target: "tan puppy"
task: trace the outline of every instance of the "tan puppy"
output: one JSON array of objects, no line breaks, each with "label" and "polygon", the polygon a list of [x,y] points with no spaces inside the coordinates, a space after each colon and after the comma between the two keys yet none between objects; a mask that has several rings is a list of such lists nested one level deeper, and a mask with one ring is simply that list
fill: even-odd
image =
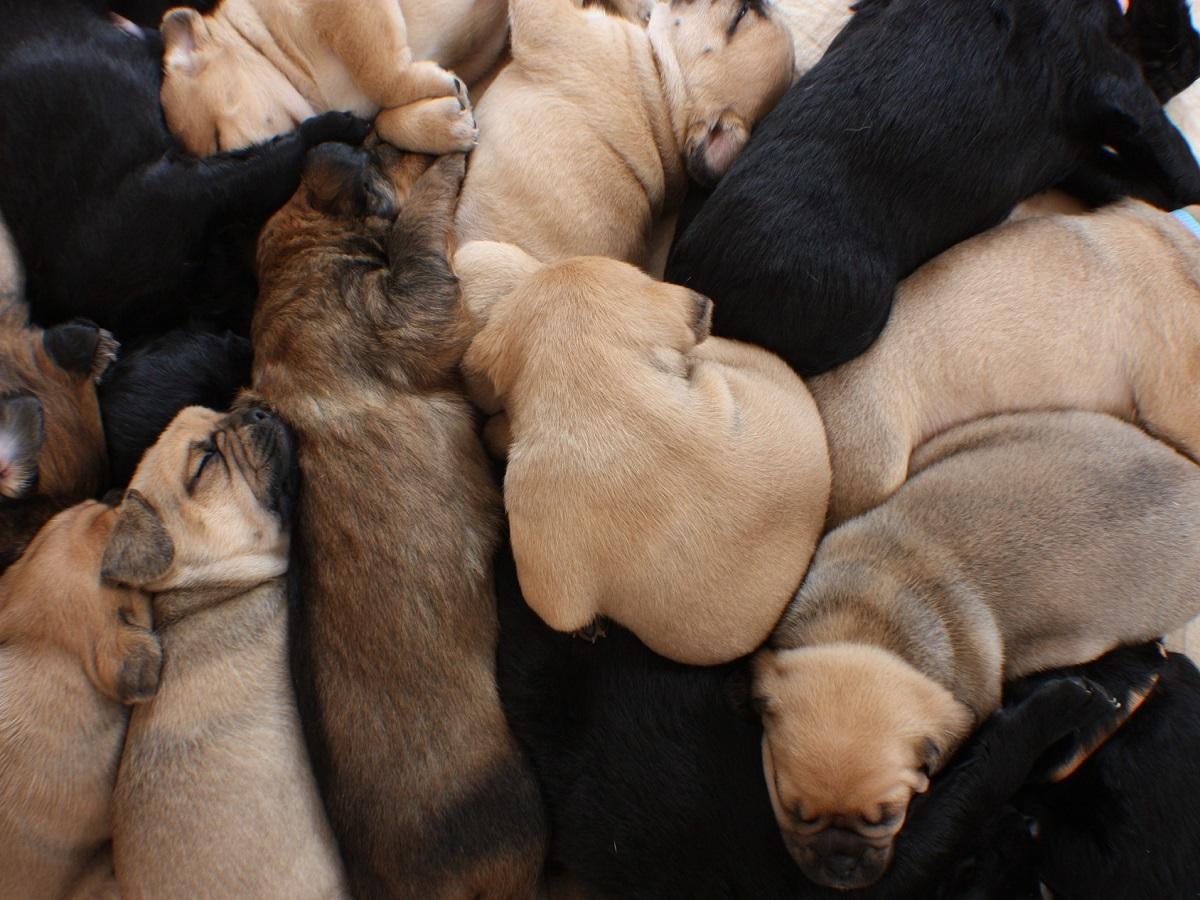
[{"label": "tan puppy", "polygon": [[[553,629],[577,631],[603,615],[631,629],[649,648],[676,661],[704,665],[728,661],[760,647],[800,582],[823,525],[829,478],[823,427],[805,385],[782,361],[757,347],[708,337],[712,303],[686,288],[655,281],[628,264],[594,256],[544,266],[511,245],[476,243],[461,248],[454,261],[472,310],[488,320],[464,357],[463,368],[505,410],[512,441],[504,489],[514,555],[525,600]],[[513,276],[510,291],[502,282],[503,274]]]},{"label": "tan puppy", "polygon": [[764,768],[787,848],[808,876],[831,887],[852,888],[873,883],[886,868],[909,802],[976,724],[999,706],[1002,679],[1089,661],[1120,644],[1151,640],[1200,612],[1200,467],[1131,425],[1095,412],[1037,412],[994,417],[957,428],[923,446],[914,459],[914,475],[888,502],[828,533],[818,549],[808,576],[755,666],[755,693],[764,711]]},{"label": "tan puppy", "polygon": [[96,888],[111,881],[111,862],[106,856],[118,762],[129,716],[127,704],[146,701],[156,690],[163,654],[151,629],[150,599],[140,592],[100,583],[101,557],[117,516],[112,508],[90,500],[57,515],[44,526],[21,558],[0,579],[0,899],[9,900],[58,900],[85,875]]},{"label": "tan puppy", "polygon": [[278,420],[258,408],[227,416],[194,406],[183,410],[144,457],[123,500],[103,561],[105,577],[154,592],[155,617],[165,656],[159,694],[132,716],[117,783],[113,845],[117,877],[124,897],[330,898],[345,895],[341,866],[307,757],[287,664],[287,516],[293,457],[290,435]]},{"label": "tan puppy", "polygon": [[307,734],[327,809],[345,860],[355,898],[527,897],[535,890],[543,862],[544,827],[537,785],[504,719],[494,678],[498,634],[491,564],[499,531],[499,500],[457,369],[471,330],[447,256],[455,205],[464,169],[462,157],[444,157],[429,168],[425,158],[399,155],[384,143],[367,152],[329,143],[310,153],[301,187],[259,237],[259,303],[254,322],[254,388],[297,431],[303,487],[296,516],[301,610],[292,651]]},{"label": "tan puppy", "polygon": [[206,16],[184,7],[166,12],[161,29],[165,48],[162,104],[169,128],[190,152],[200,155],[241,148],[287,132],[304,119],[327,110],[349,111],[375,120],[380,136],[398,146],[430,154],[470,150],[477,138],[462,79],[469,84],[487,72],[503,52],[506,33],[504,0],[223,0]]},{"label": "tan puppy", "polygon": [[771,6],[761,0],[720,0],[655,5],[648,29],[600,11],[579,9],[569,0],[510,0],[513,60],[496,78],[476,110],[482,139],[471,160],[456,223],[459,242],[480,239],[514,243],[545,262],[581,255],[605,255],[660,272],[687,174],[711,184],[727,171],[757,121],[772,107],[791,81],[792,57],[789,34]]},{"label": "tan puppy", "polygon": [[889,324],[878,342],[856,360],[808,382],[826,423],[834,479],[828,520],[834,525],[883,501],[905,481],[911,449],[950,426],[990,414],[1028,409],[1075,408],[1104,412],[1137,422],[1194,457],[1200,457],[1200,368],[1200,242],[1178,218],[1136,201],[1126,201],[1085,216],[1043,216],[1005,224],[947,251],[901,283]]}]

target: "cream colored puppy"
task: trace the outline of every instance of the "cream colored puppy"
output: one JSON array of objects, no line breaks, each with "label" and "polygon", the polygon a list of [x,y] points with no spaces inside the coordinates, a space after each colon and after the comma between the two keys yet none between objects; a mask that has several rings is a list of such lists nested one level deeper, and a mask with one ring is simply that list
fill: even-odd
[{"label": "cream colored puppy", "polygon": [[151,629],[150,599],[141,592],[100,583],[101,557],[117,517],[114,509],[91,500],[58,514],[43,526],[24,553],[0,578],[0,898],[7,900],[59,900],[82,878],[96,894],[113,881],[107,847],[110,836],[114,786],[131,703],[147,701],[157,687],[163,652]]},{"label": "cream colored puppy", "polygon": [[511,434],[504,497],[521,588],[527,602],[551,627],[565,632],[582,629],[601,615],[628,627],[655,652],[687,664],[715,664],[746,654],[762,644],[802,577],[823,523],[829,476],[823,430],[807,389],[784,362],[757,347],[708,337],[712,303],[686,288],[655,281],[628,264],[604,258],[581,258],[544,266],[513,246],[475,243],[463,247],[454,258],[468,304],[487,319],[462,362],[487,407],[504,409]]},{"label": "cream colored puppy", "polygon": [[1017,410],[1075,408],[1109,413],[1137,423],[1198,459],[1200,452],[1200,240],[1180,218],[1129,199],[1086,216],[1049,215],[1007,223],[944,252],[900,284],[890,321],[880,339],[862,356],[808,382],[826,423],[833,474],[829,521],[835,525],[882,502],[906,480],[912,449],[948,427],[990,414]]},{"label": "cream colored puppy", "polygon": [[471,160],[456,220],[459,243],[480,239],[514,243],[545,262],[581,255],[602,255],[660,272],[689,171],[697,180],[711,184],[727,171],[748,138],[752,127],[775,103],[790,83],[792,64],[791,36],[767,0],[719,0],[655,5],[648,28],[597,10],[580,10],[569,0],[511,0],[512,62],[499,74],[475,109],[481,137]]},{"label": "cream colored puppy", "polygon": [[341,865],[307,758],[287,664],[287,608],[285,579],[288,557],[287,511],[294,462],[290,436],[278,420],[258,408],[228,416],[195,407],[183,410],[144,457],[125,496],[103,558],[105,577],[151,591],[165,658],[159,694],[132,717],[117,782],[113,836],[113,863],[125,898],[325,898],[345,896]]},{"label": "cream colored puppy", "polygon": [[468,85],[487,73],[505,49],[505,0],[222,0],[213,11],[203,16],[187,7],[167,11],[160,26],[165,50],[161,99],[168,127],[191,153],[202,155],[245,147],[286,132],[306,118],[325,111],[348,111],[372,119],[381,137],[400,148],[435,154],[471,150],[477,137],[462,78]]},{"label": "cream colored puppy", "polygon": [[845,889],[867,886],[884,874],[913,793],[922,792],[972,728],[999,707],[1002,681],[1040,670],[1084,663],[1119,645],[1151,640],[1200,612],[1200,467],[1133,426],[1109,416],[1085,412],[1036,412],[993,417],[956,428],[922,447],[913,459],[914,476],[886,503],[834,530],[823,539],[803,584],[755,665],[755,696],[763,711],[765,776],[785,843],[805,874],[822,884]]}]

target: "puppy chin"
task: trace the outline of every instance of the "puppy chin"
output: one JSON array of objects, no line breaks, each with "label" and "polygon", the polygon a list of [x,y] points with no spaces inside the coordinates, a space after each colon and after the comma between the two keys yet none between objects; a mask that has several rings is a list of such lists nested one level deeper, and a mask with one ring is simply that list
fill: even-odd
[{"label": "puppy chin", "polygon": [[885,873],[892,859],[894,845],[890,843],[883,847],[873,846],[851,834],[826,832],[817,835],[801,837],[790,834],[784,835],[788,851],[806,877],[818,885],[841,890],[861,889],[875,884]]}]

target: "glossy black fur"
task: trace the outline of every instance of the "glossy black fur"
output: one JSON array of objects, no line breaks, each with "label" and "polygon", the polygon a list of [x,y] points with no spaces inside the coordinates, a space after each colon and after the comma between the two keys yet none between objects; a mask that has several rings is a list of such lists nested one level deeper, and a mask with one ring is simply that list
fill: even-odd
[{"label": "glossy black fur", "polygon": [[1129,47],[1129,26],[1111,0],[864,0],[821,61],[800,79],[759,126],[745,150],[676,243],[666,276],[714,299],[714,334],[755,342],[779,354],[802,374],[817,374],[856,356],[872,343],[886,324],[897,281],[946,248],[1001,221],[1020,199],[1072,179],[1093,201],[1128,191],[1169,208],[1200,200],[1200,173],[1184,139],[1166,118]]},{"label": "glossy black fur", "polygon": [[145,450],[152,446],[177,412],[187,406],[198,405],[220,410],[228,409],[239,389],[249,384],[251,357],[249,341],[230,332],[220,334],[173,331],[120,356],[98,390],[112,476],[112,486],[122,488],[127,485]]},{"label": "glossy black fur", "polygon": [[818,898],[856,896],[875,898],[931,898],[950,872],[964,861],[975,873],[974,849],[1009,823],[1004,804],[1020,788],[1044,751],[1083,725],[1112,715],[1111,702],[1099,688],[1089,692],[1081,678],[1056,678],[992,718],[927,794],[915,800],[888,876],[872,889],[847,894],[808,883],[787,853],[778,832],[762,776],[759,724],[739,709],[738,696],[748,696],[740,664],[694,669],[656,657],[628,632],[612,624],[596,643],[552,632],[523,604],[510,555],[502,550],[496,572],[501,631],[498,676],[511,727],[528,752],[540,780],[551,829],[549,860],[554,873],[564,873],[611,896],[639,898]]},{"label": "glossy black fur", "polygon": [[115,332],[123,341],[188,323],[246,327],[256,291],[249,256],[257,228],[295,191],[306,149],[327,140],[362,140],[368,124],[334,112],[307,121],[297,131],[261,146],[199,160],[180,152],[165,126],[159,102],[161,44],[155,31],[140,39],[120,29],[84,0],[0,0],[0,206],[25,267],[27,296],[34,320],[44,325],[82,315]]}]

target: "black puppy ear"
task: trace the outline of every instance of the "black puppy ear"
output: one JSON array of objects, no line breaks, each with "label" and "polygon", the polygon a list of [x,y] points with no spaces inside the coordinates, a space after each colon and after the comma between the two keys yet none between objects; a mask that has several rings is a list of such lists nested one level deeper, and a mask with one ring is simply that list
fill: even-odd
[{"label": "black puppy ear", "polygon": [[0,495],[10,499],[19,499],[29,494],[37,483],[37,460],[44,438],[44,421],[42,405],[33,394],[15,394],[0,399]]},{"label": "black puppy ear", "polygon": [[1140,65],[1146,81],[1160,101],[1164,104],[1200,77],[1200,38],[1192,24],[1188,2],[1184,0],[1131,0],[1124,18],[1125,30],[1125,43]]},{"label": "black puppy ear", "polygon": [[306,159],[303,176],[308,202],[314,209],[327,215],[350,218],[361,218],[372,216],[394,219],[400,211],[391,184],[371,164],[370,156],[362,150],[344,144],[326,143],[310,151]]},{"label": "black puppy ear", "polygon": [[43,333],[43,346],[47,354],[60,368],[78,375],[99,380],[108,370],[116,358],[119,346],[112,334],[87,320],[77,319],[65,324],[52,327]]},{"label": "black puppy ear", "polygon": [[126,493],[101,561],[101,575],[104,579],[133,586],[144,585],[167,572],[173,562],[175,549],[171,538],[154,509],[139,491],[132,489]]}]

